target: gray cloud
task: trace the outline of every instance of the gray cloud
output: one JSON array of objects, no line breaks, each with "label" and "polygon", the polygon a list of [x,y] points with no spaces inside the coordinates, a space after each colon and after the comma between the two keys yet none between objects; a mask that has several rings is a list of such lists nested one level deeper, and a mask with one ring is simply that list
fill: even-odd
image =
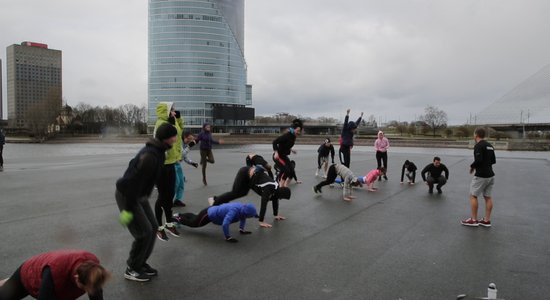
[{"label": "gray cloud", "polygon": [[[547,32],[550,22],[544,12],[550,11],[550,2],[543,0],[468,0],[464,1],[444,0],[342,1],[314,0],[291,1],[287,0],[270,1],[248,0],[246,4],[246,38],[245,55],[248,63],[249,81],[253,85],[254,105],[260,115],[283,111],[310,116],[331,116],[340,118],[347,107],[387,119],[411,120],[422,113],[425,105],[435,105],[448,112],[451,123],[464,123],[470,114],[478,112],[550,61],[550,36]],[[4,4],[0,13],[1,43],[5,73],[5,47],[26,40],[48,43],[51,48],[63,50],[64,97],[73,105],[81,101],[95,105],[146,104],[147,84],[147,1],[111,1],[101,0],[89,2],[60,0],[53,1],[19,0]]]}]

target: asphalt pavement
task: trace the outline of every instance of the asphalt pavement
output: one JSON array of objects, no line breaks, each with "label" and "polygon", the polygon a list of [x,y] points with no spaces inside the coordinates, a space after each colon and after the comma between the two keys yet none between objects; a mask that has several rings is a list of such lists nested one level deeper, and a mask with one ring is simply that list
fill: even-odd
[{"label": "asphalt pavement", "polygon": [[[123,151],[101,151],[105,144],[97,146],[98,151],[69,152],[65,155],[50,155],[48,149],[32,146],[34,150],[23,156],[16,149],[24,150],[25,145],[7,145],[5,149],[5,170],[0,175],[0,278],[8,277],[25,259],[42,252],[65,248],[85,249],[97,254],[103,265],[113,272],[113,279],[105,286],[105,299],[456,299],[457,295],[486,296],[488,283],[495,282],[500,299],[550,299],[550,293],[550,183],[549,160],[539,156],[497,154],[492,228],[469,228],[461,225],[460,220],[469,216],[468,192],[471,176],[468,172],[473,153],[448,149],[390,149],[388,181],[377,182],[378,192],[369,192],[365,189],[354,189],[355,200],[349,203],[342,200],[340,187],[325,187],[321,196],[314,196],[311,187],[322,179],[314,177],[316,166],[316,146],[301,146],[293,157],[297,164],[297,174],[303,184],[292,184],[292,199],[280,203],[280,213],[288,219],[274,222],[270,205],[266,221],[274,225],[271,229],[259,228],[257,219],[249,220],[247,227],[253,235],[239,236],[236,223],[230,227],[240,243],[232,244],[224,241],[221,227],[211,224],[201,228],[180,228],[181,238],[171,237],[168,242],[158,241],[148,263],[159,270],[159,276],[149,283],[138,283],[125,280],[123,274],[132,236],[118,222],[118,210],[114,199],[115,183],[140,145],[126,146]],[[207,167],[209,186],[202,186],[199,169],[186,165],[185,207],[174,211],[197,212],[207,206],[207,198],[230,189],[236,172],[249,152],[257,152],[271,161],[270,146],[214,148],[216,163]],[[405,159],[412,160],[421,170],[435,155],[439,155],[450,170],[450,178],[441,195],[429,193],[418,172],[416,185],[400,184],[401,165]],[[352,151],[352,169],[356,175],[363,175],[376,166],[375,155],[369,148]],[[259,197],[252,192],[238,201],[259,204]],[[197,161],[200,155],[194,150],[190,153]],[[483,216],[484,204],[481,200],[479,214]],[[57,145],[54,147],[80,147],[73,145]],[[153,205],[156,198],[155,191],[150,200]]]}]

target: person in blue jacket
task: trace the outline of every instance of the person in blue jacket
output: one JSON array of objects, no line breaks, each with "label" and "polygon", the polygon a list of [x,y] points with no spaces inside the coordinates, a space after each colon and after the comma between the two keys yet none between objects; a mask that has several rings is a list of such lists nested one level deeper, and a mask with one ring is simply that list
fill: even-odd
[{"label": "person in blue jacket", "polygon": [[223,230],[224,236],[227,242],[235,243],[239,241],[232,237],[229,231],[229,224],[239,222],[239,234],[251,234],[251,232],[245,230],[246,220],[248,218],[258,218],[257,210],[253,204],[245,204],[236,202],[234,203],[227,203],[216,206],[207,207],[197,214],[189,213],[183,213],[175,214],[174,217],[179,223],[186,226],[195,228],[204,226],[211,222],[217,225],[221,225]]},{"label": "person in blue jacket", "polygon": [[349,117],[350,109],[348,109],[344,122],[340,139],[340,145],[339,154],[340,162],[348,168],[350,167],[351,155],[351,149],[353,146],[354,142],[353,138],[356,130],[362,120],[363,112],[361,112],[361,116],[355,121],[357,122],[349,121]]}]

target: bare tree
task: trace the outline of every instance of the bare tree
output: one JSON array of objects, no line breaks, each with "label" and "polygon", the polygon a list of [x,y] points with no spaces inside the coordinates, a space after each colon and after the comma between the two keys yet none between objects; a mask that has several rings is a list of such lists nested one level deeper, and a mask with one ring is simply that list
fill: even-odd
[{"label": "bare tree", "polygon": [[421,120],[425,122],[432,130],[433,132],[433,136],[435,136],[437,130],[439,129],[446,128],[447,126],[447,115],[444,111],[437,108],[438,107],[431,106],[427,106],[425,109],[425,113],[422,117],[421,115]]}]

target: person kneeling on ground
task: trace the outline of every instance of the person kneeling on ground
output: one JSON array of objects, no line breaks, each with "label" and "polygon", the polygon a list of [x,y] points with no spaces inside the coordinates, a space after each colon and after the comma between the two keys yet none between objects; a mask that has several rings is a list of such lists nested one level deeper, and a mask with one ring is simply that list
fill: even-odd
[{"label": "person kneeling on ground", "polygon": [[343,200],[350,201],[356,197],[351,195],[352,191],[352,186],[362,186],[361,182],[354,175],[352,171],[345,166],[341,164],[333,164],[329,167],[326,180],[322,181],[317,185],[313,187],[313,191],[316,195],[322,193],[321,187],[334,183],[337,177],[340,176],[344,179],[343,195]]},{"label": "person kneeling on ground", "polygon": [[87,293],[90,300],[103,300],[103,294],[102,288],[111,275],[104,267],[100,265],[97,257],[92,253],[82,250],[58,250],[37,255],[24,262],[13,274],[10,278],[0,282],[0,299],[5,300],[11,300],[22,299],[29,295],[34,298],[39,299],[76,299]]},{"label": "person kneeling on ground", "polygon": [[[421,175],[424,181],[429,187],[429,193],[432,194],[433,192],[433,188],[434,184],[437,184],[437,190],[439,194],[443,193],[441,189],[443,185],[445,185],[448,180],[449,176],[449,171],[445,165],[441,163],[441,159],[437,156],[433,158],[433,163],[429,164],[422,170]],[[428,173],[428,177],[426,179],[426,173]],[[442,175],[443,172],[445,172],[445,176]]]},{"label": "person kneeling on ground", "polygon": [[217,206],[211,206],[204,209],[197,214],[189,213],[182,213],[174,214],[174,219],[180,224],[186,226],[195,228],[204,226],[211,222],[217,225],[221,225],[223,230],[224,236],[227,242],[235,243],[239,241],[232,237],[229,230],[229,224],[239,222],[239,234],[251,234],[251,232],[245,230],[246,220],[248,218],[256,218],[258,217],[256,209],[252,203],[244,204],[236,202],[237,203],[228,203]]}]

